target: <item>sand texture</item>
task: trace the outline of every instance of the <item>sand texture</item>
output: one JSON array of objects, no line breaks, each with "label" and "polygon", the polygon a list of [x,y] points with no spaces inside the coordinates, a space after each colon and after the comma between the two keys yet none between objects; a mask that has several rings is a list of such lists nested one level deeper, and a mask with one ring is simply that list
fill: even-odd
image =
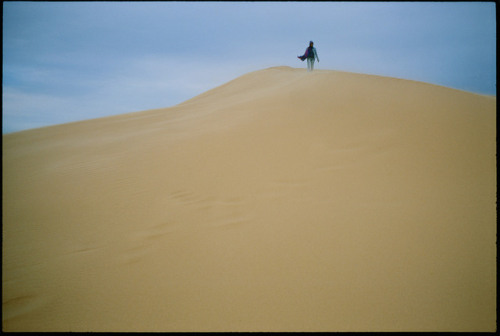
[{"label": "sand texture", "polygon": [[173,107],[18,132],[3,136],[3,197],[2,322],[4,331],[495,331],[496,323],[496,98],[414,81],[336,71],[276,67],[250,73]]}]

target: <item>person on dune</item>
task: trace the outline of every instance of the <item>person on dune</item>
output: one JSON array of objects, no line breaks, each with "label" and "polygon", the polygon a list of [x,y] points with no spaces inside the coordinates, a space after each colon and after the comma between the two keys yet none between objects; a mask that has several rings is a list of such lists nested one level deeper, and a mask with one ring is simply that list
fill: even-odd
[{"label": "person on dune", "polygon": [[307,59],[308,72],[309,71],[313,71],[315,59],[319,62],[319,58],[317,54],[316,48],[313,45],[313,41],[310,41],[309,47],[305,51],[304,55],[297,57],[303,61]]}]

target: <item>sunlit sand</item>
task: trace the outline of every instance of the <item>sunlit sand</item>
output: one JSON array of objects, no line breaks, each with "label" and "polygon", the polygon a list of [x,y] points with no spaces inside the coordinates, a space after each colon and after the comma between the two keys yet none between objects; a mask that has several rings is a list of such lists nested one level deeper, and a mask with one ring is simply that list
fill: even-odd
[{"label": "sunlit sand", "polygon": [[6,331],[496,331],[496,98],[414,81],[336,71],[276,67],[250,73],[176,106],[3,135],[3,294],[2,330]]}]

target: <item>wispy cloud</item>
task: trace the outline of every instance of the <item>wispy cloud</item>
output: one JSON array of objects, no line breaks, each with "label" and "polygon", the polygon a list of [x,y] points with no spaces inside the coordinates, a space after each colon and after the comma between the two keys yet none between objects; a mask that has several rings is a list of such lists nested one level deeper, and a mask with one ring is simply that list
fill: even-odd
[{"label": "wispy cloud", "polygon": [[[150,109],[168,107],[182,102],[250,71],[258,69],[258,65],[243,67],[236,62],[215,62],[209,65],[195,58],[186,60],[151,55],[121,62],[122,66],[108,72],[91,76],[72,77],[67,75],[58,79],[50,70],[24,69],[18,72],[18,79],[30,84],[21,89],[4,85],[3,92],[3,134],[23,129],[39,127]],[[30,90],[30,86],[36,86],[45,81],[55,87],[66,84],[73,87],[69,92],[60,92],[53,90],[43,93],[38,90]]]},{"label": "wispy cloud", "polygon": [[71,99],[44,94],[23,92],[7,87],[3,87],[2,104],[3,133],[8,133],[20,130],[48,126],[54,124],[54,122],[59,123],[70,122],[74,116],[74,111],[72,105]]},{"label": "wispy cloud", "polygon": [[275,65],[304,66],[295,56],[303,53],[308,41],[314,39],[321,61],[316,68],[359,72],[425,81],[480,93],[496,94],[496,24],[494,3],[481,2],[459,3],[400,3],[246,2],[242,3],[194,2],[6,2],[4,6],[3,45],[3,133],[23,129],[142,110],[172,106],[245,73]]}]

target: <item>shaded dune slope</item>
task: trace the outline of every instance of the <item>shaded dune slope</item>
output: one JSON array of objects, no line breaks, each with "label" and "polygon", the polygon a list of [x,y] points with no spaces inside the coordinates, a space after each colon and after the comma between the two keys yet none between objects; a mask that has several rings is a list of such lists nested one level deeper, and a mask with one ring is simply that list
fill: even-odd
[{"label": "shaded dune slope", "polygon": [[496,98],[408,80],[324,70],[308,73],[302,69],[279,67],[249,73],[176,106],[3,135],[3,329],[11,331],[492,331],[496,322]]}]

